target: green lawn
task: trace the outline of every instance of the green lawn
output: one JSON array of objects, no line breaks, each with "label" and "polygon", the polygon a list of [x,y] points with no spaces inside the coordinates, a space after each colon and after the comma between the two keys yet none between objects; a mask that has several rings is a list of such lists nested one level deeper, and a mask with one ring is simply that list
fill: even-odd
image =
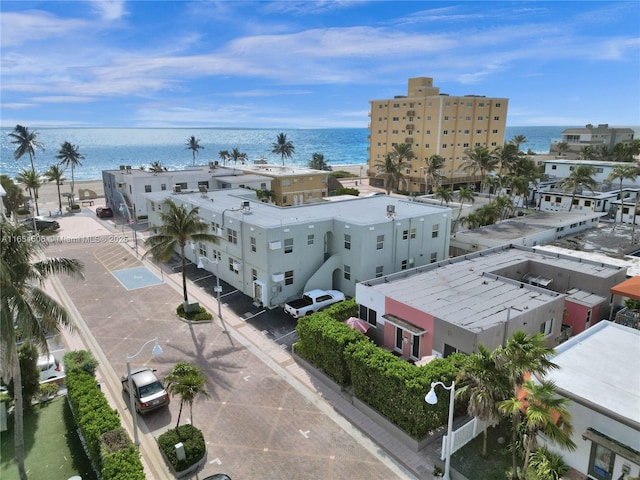
[{"label": "green lawn", "polygon": [[[85,480],[93,480],[97,478],[83,449],[77,433],[73,417],[65,397],[60,397],[45,404],[34,405],[24,416],[25,466],[28,472],[29,478],[40,479],[65,480],[77,474]],[[18,479],[17,465],[15,461],[14,444],[13,417],[8,415],[7,422],[8,430],[1,433],[0,442],[0,479]]]}]

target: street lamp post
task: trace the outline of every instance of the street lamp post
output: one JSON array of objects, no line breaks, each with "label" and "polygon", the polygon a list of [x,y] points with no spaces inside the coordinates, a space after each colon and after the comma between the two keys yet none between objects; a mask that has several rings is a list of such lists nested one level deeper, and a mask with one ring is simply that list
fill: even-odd
[{"label": "street lamp post", "polygon": [[454,404],[455,388],[455,381],[452,381],[452,384],[448,387],[441,382],[432,382],[430,390],[425,397],[426,402],[432,405],[436,404],[438,400],[434,389],[438,384],[447,390],[450,390],[450,397],[448,419],[448,425],[445,458],[445,469],[443,477],[443,480],[450,480],[450,467],[451,457],[453,420]]},{"label": "street lamp post", "polygon": [[222,289],[220,285],[219,270],[219,259],[212,260],[208,258],[200,255],[197,266],[200,270],[204,268],[203,259],[210,263],[214,263],[216,266],[216,285],[215,290],[217,299],[218,307],[218,317],[220,321],[223,328],[223,332],[227,332],[226,326],[223,320],[221,312],[221,302],[220,297]]},{"label": "street lamp post", "polygon": [[139,441],[137,425],[137,411],[134,398],[132,377],[131,372],[130,360],[134,358],[142,352],[145,346],[153,342],[155,342],[152,352],[153,355],[160,355],[163,351],[158,342],[158,337],[155,338],[144,343],[138,352],[133,355],[126,355],[126,360],[130,405],[133,420],[134,436],[134,443],[137,449],[139,445]]}]

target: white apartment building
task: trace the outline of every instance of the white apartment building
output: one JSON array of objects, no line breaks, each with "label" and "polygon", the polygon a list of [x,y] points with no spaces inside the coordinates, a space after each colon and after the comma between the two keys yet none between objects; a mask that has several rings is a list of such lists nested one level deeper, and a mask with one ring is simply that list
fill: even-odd
[{"label": "white apartment building", "polygon": [[[571,152],[578,152],[584,147],[588,146],[592,147],[605,146],[612,150],[617,143],[632,144],[634,137],[634,131],[630,128],[610,128],[608,124],[600,124],[596,126],[588,124],[583,128],[571,128],[565,129],[562,133],[562,142],[567,143]],[[550,148],[554,150],[554,144]]]},{"label": "white apartment building", "polygon": [[335,202],[318,203],[284,208],[258,201],[255,192],[245,189],[226,189],[208,192],[186,194],[163,191],[145,194],[150,233],[161,223],[159,214],[165,207],[162,203],[169,198],[179,205],[199,208],[200,217],[211,226],[210,232],[218,237],[215,243],[199,244],[187,250],[187,258],[196,264],[203,257],[211,261],[203,262],[208,270],[216,272],[215,261],[219,261],[220,278],[266,307],[275,307],[313,288],[342,290],[348,296],[355,296],[355,283],[439,261],[448,257],[451,214],[450,208],[422,204],[395,197],[378,196]]},{"label": "white apartment building", "polygon": [[[566,178],[570,176],[575,167],[582,165],[594,167],[595,171],[594,180],[598,183],[607,183],[607,179],[616,165],[629,165],[633,166],[633,164],[622,162],[614,162],[590,160],[551,159],[544,162],[545,168],[544,172],[547,177],[551,179],[555,178],[560,179]],[[626,179],[622,182],[624,186],[635,187],[640,187],[640,173],[634,180]],[[613,187],[619,187],[619,181],[615,181]]]},{"label": "white apartment building", "polygon": [[491,150],[504,144],[508,103],[508,98],[490,98],[478,95],[453,96],[440,92],[439,88],[433,86],[433,79],[428,77],[409,78],[407,94],[384,100],[371,100],[369,159],[368,163],[370,184],[383,187],[383,177],[376,177],[376,164],[398,144],[410,144],[416,158],[410,161],[403,172],[404,180],[401,189],[411,192],[425,193],[425,160],[436,154],[442,156],[446,162],[440,174],[444,176],[443,184],[450,185],[480,181],[480,176],[464,170],[463,165],[467,157],[464,151],[483,145]]}]

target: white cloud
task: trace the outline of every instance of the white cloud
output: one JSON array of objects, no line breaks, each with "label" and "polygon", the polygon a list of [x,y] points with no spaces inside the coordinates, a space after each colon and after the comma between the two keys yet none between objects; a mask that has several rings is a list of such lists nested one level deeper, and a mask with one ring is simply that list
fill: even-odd
[{"label": "white cloud", "polygon": [[70,34],[75,30],[86,25],[86,21],[75,19],[69,19],[61,18],[47,12],[36,10],[30,10],[23,12],[4,12],[0,17],[0,27],[2,31],[2,48],[13,47],[32,41],[50,38],[56,39]]},{"label": "white cloud", "polygon": [[[107,21],[112,21],[121,19],[126,14],[125,7],[125,0],[91,0],[92,8],[99,14],[101,18]],[[156,8],[162,8],[161,6]]]}]

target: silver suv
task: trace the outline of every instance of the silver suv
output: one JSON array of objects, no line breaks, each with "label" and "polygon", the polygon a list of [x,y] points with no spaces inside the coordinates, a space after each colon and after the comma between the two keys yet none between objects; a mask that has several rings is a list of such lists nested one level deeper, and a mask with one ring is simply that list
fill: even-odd
[{"label": "silver suv", "polygon": [[[168,405],[170,402],[170,398],[164,387],[155,374],[155,369],[144,368],[130,372],[133,386],[135,406],[137,412],[143,414]],[[126,375],[121,378],[123,391],[129,396],[129,385],[128,376]]]}]

